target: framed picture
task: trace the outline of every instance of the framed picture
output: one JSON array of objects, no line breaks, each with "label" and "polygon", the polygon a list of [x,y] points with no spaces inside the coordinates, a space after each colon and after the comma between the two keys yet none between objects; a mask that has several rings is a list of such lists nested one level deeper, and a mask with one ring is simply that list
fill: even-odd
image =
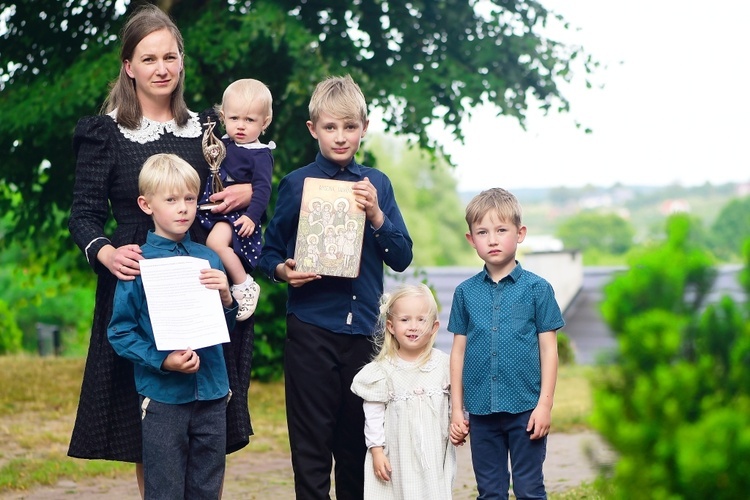
[{"label": "framed picture", "polygon": [[314,272],[321,275],[354,278],[359,274],[363,238],[366,219],[364,210],[357,207],[352,189],[354,182],[315,178],[307,178],[304,182],[294,257],[297,264],[296,270],[304,272]]}]

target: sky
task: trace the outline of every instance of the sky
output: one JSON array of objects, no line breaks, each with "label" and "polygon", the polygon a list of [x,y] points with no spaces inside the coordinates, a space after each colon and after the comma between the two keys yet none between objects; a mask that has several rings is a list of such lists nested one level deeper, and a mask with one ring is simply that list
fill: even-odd
[{"label": "sky", "polygon": [[[614,184],[659,186],[677,183],[684,186],[750,181],[750,75],[746,29],[750,19],[750,2],[745,0],[719,0],[712,2],[665,0],[547,0],[542,4],[562,15],[579,31],[554,33],[560,39],[579,44],[606,67],[591,77],[598,87],[586,89],[583,76],[562,91],[572,106],[569,113],[546,115],[530,109],[525,132],[514,119],[496,116],[494,109],[478,109],[464,125],[466,140],[463,146],[435,128],[434,136],[441,140],[457,165],[458,191],[478,191],[491,185],[511,189],[543,187],[580,187],[588,184],[607,187]],[[590,135],[575,127],[576,121],[593,130]]]}]

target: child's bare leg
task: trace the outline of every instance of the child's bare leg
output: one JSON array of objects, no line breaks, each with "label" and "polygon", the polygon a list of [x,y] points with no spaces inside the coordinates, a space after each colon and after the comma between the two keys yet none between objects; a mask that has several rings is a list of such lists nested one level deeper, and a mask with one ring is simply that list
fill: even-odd
[{"label": "child's bare leg", "polygon": [[219,256],[226,270],[231,282],[235,284],[243,283],[246,280],[247,274],[240,259],[234,252],[232,245],[233,230],[229,223],[225,222],[219,222],[214,225],[209,234],[206,242],[207,246],[216,252]]}]

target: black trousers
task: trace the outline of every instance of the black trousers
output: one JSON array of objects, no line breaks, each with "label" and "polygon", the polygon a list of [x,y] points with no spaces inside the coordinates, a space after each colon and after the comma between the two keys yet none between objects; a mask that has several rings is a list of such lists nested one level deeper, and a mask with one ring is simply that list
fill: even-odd
[{"label": "black trousers", "polygon": [[295,483],[296,498],[300,500],[329,499],[331,468],[335,459],[335,487],[337,500],[363,499],[364,461],[367,450],[364,439],[364,416],[361,398],[352,393],[350,388],[354,376],[372,358],[373,346],[370,336],[339,334],[299,321],[294,315],[288,315],[284,365],[287,419]]}]

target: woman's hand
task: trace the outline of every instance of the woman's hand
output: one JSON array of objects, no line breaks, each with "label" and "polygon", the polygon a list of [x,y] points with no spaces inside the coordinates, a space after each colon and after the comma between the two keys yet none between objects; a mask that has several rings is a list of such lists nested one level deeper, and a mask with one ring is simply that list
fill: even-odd
[{"label": "woman's hand", "polygon": [[98,260],[115,276],[119,279],[127,281],[134,280],[136,276],[140,274],[139,261],[143,259],[142,252],[139,246],[134,244],[129,244],[116,248],[111,245],[107,245],[101,248],[97,255]]},{"label": "woman's hand", "polygon": [[242,184],[235,184],[227,187],[223,190],[210,196],[209,200],[212,202],[218,202],[219,204],[211,210],[214,213],[219,213],[223,214],[247,208],[251,200],[253,191],[252,184],[248,183]]}]

